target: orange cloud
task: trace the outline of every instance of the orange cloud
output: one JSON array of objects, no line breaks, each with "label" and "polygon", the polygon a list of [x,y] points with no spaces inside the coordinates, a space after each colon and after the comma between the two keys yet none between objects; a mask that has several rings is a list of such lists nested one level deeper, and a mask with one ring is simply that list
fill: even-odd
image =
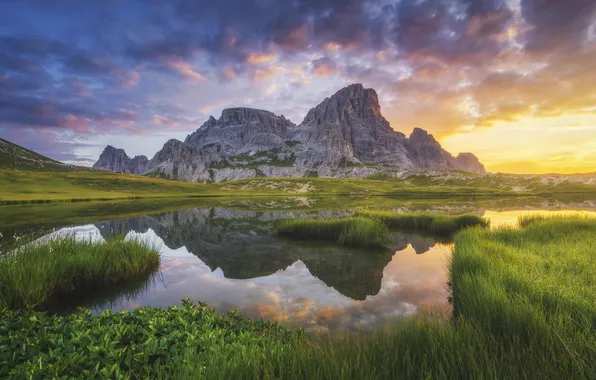
[{"label": "orange cloud", "polygon": [[223,70],[222,68],[222,73],[223,77],[229,81],[231,81],[235,80],[237,76],[236,75],[235,71],[230,67],[228,66],[224,66]]},{"label": "orange cloud", "polygon": [[192,80],[197,81],[203,81],[204,77],[199,73],[193,70],[190,65],[184,62],[178,61],[174,62],[169,62],[168,65],[172,68],[179,72],[179,73]]},{"label": "orange cloud", "polygon": [[331,67],[328,63],[324,63],[313,67],[312,73],[315,75],[320,76],[329,76],[335,73],[336,72],[335,68]]},{"label": "orange cloud", "polygon": [[89,119],[75,116],[71,114],[69,114],[62,119],[62,126],[66,128],[74,131],[78,133],[86,133],[90,132],[91,122]]},{"label": "orange cloud", "polygon": [[338,51],[341,47],[342,46],[334,42],[328,42],[323,45],[323,50],[325,50],[327,52],[334,52]]},{"label": "orange cloud", "polygon": [[247,57],[247,62],[251,64],[256,65],[269,64],[275,62],[277,58],[276,54],[270,53],[250,53]]},{"label": "orange cloud", "polygon": [[251,76],[251,80],[254,82],[261,82],[271,80],[278,73],[285,70],[286,69],[282,66],[270,66],[270,67],[263,69],[256,70]]}]

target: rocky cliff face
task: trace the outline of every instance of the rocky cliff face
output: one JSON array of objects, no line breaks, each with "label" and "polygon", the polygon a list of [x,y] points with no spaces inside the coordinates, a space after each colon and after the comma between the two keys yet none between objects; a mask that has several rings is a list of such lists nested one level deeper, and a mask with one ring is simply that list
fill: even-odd
[{"label": "rocky cliff face", "polygon": [[353,84],[339,91],[330,98],[326,99],[308,113],[301,125],[305,130],[299,133],[304,136],[309,146],[318,148],[327,154],[326,160],[332,163],[342,159],[356,163],[379,164],[408,168],[414,167],[404,148],[405,135],[392,129],[388,121],[382,116],[376,92],[372,89],[366,89],[360,84]]},{"label": "rocky cliff face", "polygon": [[283,116],[278,116],[268,111],[246,108],[226,108],[218,120],[212,116],[195,132],[186,137],[184,142],[171,140],[149,161],[143,156],[130,159],[123,150],[108,146],[94,167],[126,173],[146,174],[188,181],[218,182],[258,176],[297,177],[312,175],[327,177],[349,177],[360,178],[398,169],[408,169],[463,170],[482,174],[486,173],[483,166],[472,153],[464,153],[455,158],[443,149],[433,136],[420,129],[415,129],[408,139],[403,133],[393,130],[387,120],[382,116],[377,94],[373,89],[366,89],[360,84],[354,84],[342,89],[310,110],[300,125],[296,125]]},{"label": "rocky cliff face", "polygon": [[251,143],[251,140],[256,136],[270,136],[271,139],[283,139],[289,137],[289,129],[296,126],[283,116],[278,116],[268,111],[246,108],[230,108],[223,111],[219,121],[211,116],[208,121],[201,126],[198,130],[187,137],[184,142],[191,146],[199,148],[215,148],[216,151],[223,154],[234,154],[246,145]]},{"label": "rocky cliff face", "polygon": [[108,145],[104,150],[97,161],[93,166],[93,168],[100,169],[129,174],[144,174],[147,170],[148,158],[145,156],[135,156],[134,158],[130,158],[123,149],[117,149],[110,145]]}]

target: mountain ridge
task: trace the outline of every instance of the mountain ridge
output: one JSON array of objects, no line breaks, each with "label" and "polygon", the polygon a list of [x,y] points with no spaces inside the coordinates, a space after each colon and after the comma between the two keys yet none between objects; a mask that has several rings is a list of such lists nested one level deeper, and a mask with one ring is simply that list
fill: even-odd
[{"label": "mountain ridge", "polygon": [[108,145],[93,167],[123,173],[148,175],[193,182],[219,182],[254,177],[301,177],[312,176],[361,178],[397,169],[444,170],[459,170],[485,174],[485,168],[473,153],[462,153],[455,157],[445,150],[431,134],[419,128],[414,129],[409,138],[403,133],[394,130],[382,114],[376,91],[359,83],[344,87],[309,110],[299,126],[284,117],[265,110],[243,107],[225,108],[219,120],[212,116],[194,132],[188,135],[184,141],[169,140],[150,161],[144,156],[128,157],[123,150]]}]

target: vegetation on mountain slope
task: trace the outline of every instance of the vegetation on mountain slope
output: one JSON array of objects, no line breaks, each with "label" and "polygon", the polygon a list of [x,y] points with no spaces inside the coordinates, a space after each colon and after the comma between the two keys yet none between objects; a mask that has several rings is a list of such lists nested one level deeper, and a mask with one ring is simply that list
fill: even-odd
[{"label": "vegetation on mountain slope", "polygon": [[42,155],[0,138],[0,169],[28,171],[39,171],[54,172],[71,171],[74,169],[70,166]]}]

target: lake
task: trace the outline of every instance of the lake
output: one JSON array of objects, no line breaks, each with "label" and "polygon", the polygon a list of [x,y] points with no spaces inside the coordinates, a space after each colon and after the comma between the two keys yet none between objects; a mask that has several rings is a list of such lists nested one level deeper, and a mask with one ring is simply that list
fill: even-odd
[{"label": "lake", "polygon": [[[449,316],[448,263],[451,253],[451,242],[437,241],[431,237],[393,231],[391,248],[379,250],[353,249],[330,244],[297,242],[273,236],[269,230],[276,221],[287,219],[343,217],[351,215],[350,201],[346,200],[346,210],[319,208],[316,200],[303,199],[295,201],[266,200],[256,204],[252,201],[222,200],[211,206],[192,207],[162,212],[136,210],[134,217],[120,218],[116,215],[107,216],[97,215],[100,205],[89,205],[88,216],[78,208],[76,222],[63,210],[70,205],[36,206],[32,209],[19,205],[23,215],[39,215],[45,222],[42,231],[38,221],[21,218],[3,218],[3,226],[0,230],[6,238],[36,231],[38,238],[44,239],[55,235],[74,234],[77,238],[99,240],[119,235],[146,240],[161,247],[162,262],[159,274],[146,278],[134,279],[120,286],[89,290],[53,300],[46,309],[61,313],[73,311],[80,306],[91,308],[96,314],[108,308],[114,311],[145,306],[164,307],[180,304],[182,299],[201,300],[221,313],[234,308],[250,318],[262,318],[302,327],[309,331],[340,331],[364,329],[391,322],[399,317],[420,315],[431,312]],[[490,218],[494,229],[507,224],[515,225],[518,217],[525,214],[584,213],[596,216],[596,205],[593,201],[535,203],[531,200],[438,201],[410,202],[383,199],[383,208],[397,212],[423,211],[449,213],[469,212]],[[19,207],[11,207],[0,210],[17,215]]]}]

